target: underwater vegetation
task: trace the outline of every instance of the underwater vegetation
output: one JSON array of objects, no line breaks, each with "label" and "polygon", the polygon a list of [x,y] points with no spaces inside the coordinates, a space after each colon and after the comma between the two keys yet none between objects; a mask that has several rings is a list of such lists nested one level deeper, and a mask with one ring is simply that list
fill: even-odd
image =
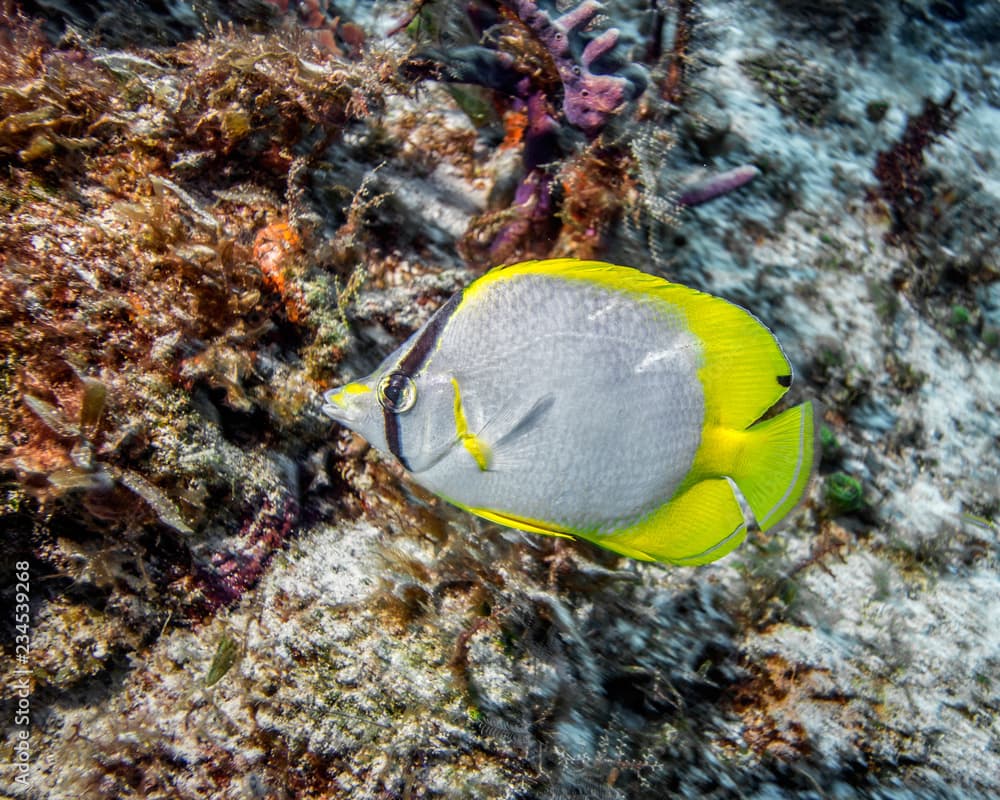
[{"label": "underwater vegetation", "polygon": [[[376,112],[386,87],[360,62],[342,62],[282,35],[223,33],[148,57],[78,45],[53,50],[34,23],[8,8],[3,41],[0,150],[4,163],[0,337],[5,359],[3,465],[15,478],[5,505],[17,519],[40,513],[69,545],[66,555],[54,540],[52,554],[73,579],[73,550],[124,546],[141,565],[137,582],[148,580],[186,609],[233,600],[260,575],[252,559],[232,576],[223,547],[204,545],[212,537],[233,537],[264,546],[263,563],[295,519],[295,471],[267,442],[266,419],[281,427],[298,416],[335,357],[345,331],[337,300],[351,285],[302,258],[302,247],[325,247],[333,260],[340,240],[286,223],[296,210],[279,198],[293,193],[296,169],[354,120]],[[179,564],[159,563],[149,538],[169,537],[190,572],[182,586]],[[266,353],[287,337],[301,342],[296,363],[267,363]],[[226,452],[253,439],[258,444],[234,457]],[[228,530],[218,521],[235,515],[240,527]],[[342,221],[349,229],[353,221],[349,203]]]},{"label": "underwater vegetation", "polygon": [[[337,798],[988,797],[997,794],[1000,688],[997,675],[1000,295],[997,242],[995,4],[683,0],[267,1],[74,4],[1,0],[0,18],[0,607],[13,605],[15,563],[30,564],[30,675],[16,674],[14,618],[0,618],[3,761],[13,760],[15,686],[29,683],[31,762],[26,786],[4,771],[0,793],[33,798]],[[610,259],[736,301],[775,332],[796,375],[782,411],[814,398],[820,406],[818,476],[784,526],[754,534],[726,560],[692,570],[641,564],[587,544],[521,534],[471,517],[424,491],[399,465],[321,414],[322,392],[366,375],[488,267],[528,258]]]}]

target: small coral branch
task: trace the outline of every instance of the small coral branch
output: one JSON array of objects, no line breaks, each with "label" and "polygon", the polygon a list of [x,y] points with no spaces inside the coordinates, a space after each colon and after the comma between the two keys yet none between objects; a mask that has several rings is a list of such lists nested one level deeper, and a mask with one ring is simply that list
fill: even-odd
[{"label": "small coral branch", "polygon": [[[628,101],[635,99],[645,87],[646,77],[641,68],[629,68],[618,74],[602,74],[594,71],[594,65],[614,50],[619,43],[620,33],[616,28],[610,28],[592,38],[582,30],[595,20],[602,7],[596,0],[588,0],[555,18],[531,0],[496,0],[496,5],[506,10],[526,28],[549,56],[563,88],[562,109],[566,122],[591,137],[596,136]],[[544,88],[531,74],[525,53],[510,53],[481,45],[454,48],[450,51],[424,50],[404,65],[404,74],[410,77],[479,84],[523,100]],[[487,10],[473,6],[469,16],[481,26],[497,18]],[[403,21],[410,21],[419,12],[420,4]]]},{"label": "small coral branch", "polygon": [[[652,66],[659,96],[671,106],[676,107],[683,101],[687,82],[687,77],[693,33],[696,23],[696,0],[649,0],[649,11],[648,40],[642,58],[645,63]],[[668,50],[665,44],[666,32],[672,28],[673,38]],[[668,6],[672,7],[672,14],[668,14]]]},{"label": "small coral branch", "polygon": [[[589,30],[603,6],[594,0],[585,0],[559,15],[552,15],[533,0],[495,0],[491,3],[471,4],[468,15],[484,41],[497,43],[454,47],[447,51],[425,49],[406,61],[401,70],[406,78],[477,84],[505,96],[511,112],[525,120],[518,132],[523,149],[524,173],[506,220],[487,247],[493,262],[516,256],[545,254],[524,245],[533,234],[551,247],[550,226],[556,214],[553,186],[554,165],[566,155],[558,135],[563,124],[594,141],[628,102],[636,98],[647,85],[643,68],[630,66],[613,73],[596,72],[599,63],[608,59],[619,45],[620,33],[614,27],[595,34]],[[503,18],[520,33],[496,36],[495,31],[503,29]],[[412,21],[422,4],[406,19]]]},{"label": "small coral branch", "polygon": [[729,193],[747,184],[760,174],[760,170],[752,165],[744,165],[713,176],[684,189],[677,199],[677,203],[682,206],[697,206]]}]

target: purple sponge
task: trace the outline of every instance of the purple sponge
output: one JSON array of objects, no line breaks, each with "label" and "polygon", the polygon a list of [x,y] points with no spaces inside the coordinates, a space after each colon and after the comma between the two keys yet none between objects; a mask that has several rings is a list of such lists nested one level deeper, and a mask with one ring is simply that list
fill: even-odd
[{"label": "purple sponge", "polygon": [[563,109],[567,122],[593,137],[606,125],[609,117],[618,111],[624,103],[636,97],[644,87],[644,77],[598,74],[591,71],[592,64],[615,47],[619,39],[619,30],[611,28],[591,40],[577,54],[571,34],[589,23],[602,8],[596,0],[586,0],[554,20],[532,0],[499,0],[507,7],[528,27],[551,55],[564,88]]}]

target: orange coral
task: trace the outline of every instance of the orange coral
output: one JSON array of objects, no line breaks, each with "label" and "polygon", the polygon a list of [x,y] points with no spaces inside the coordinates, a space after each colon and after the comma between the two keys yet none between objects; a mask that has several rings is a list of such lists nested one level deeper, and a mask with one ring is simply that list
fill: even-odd
[{"label": "orange coral", "polygon": [[253,248],[253,258],[262,271],[265,283],[283,297],[288,320],[294,323],[299,322],[307,313],[305,302],[299,287],[292,285],[289,280],[294,257],[300,252],[302,242],[297,233],[285,222],[276,222],[257,231]]},{"label": "orange coral", "polygon": [[519,147],[523,142],[526,128],[528,124],[528,117],[526,111],[517,111],[513,110],[506,113],[503,120],[505,128],[505,135],[504,139],[500,145],[500,149],[508,149]]}]

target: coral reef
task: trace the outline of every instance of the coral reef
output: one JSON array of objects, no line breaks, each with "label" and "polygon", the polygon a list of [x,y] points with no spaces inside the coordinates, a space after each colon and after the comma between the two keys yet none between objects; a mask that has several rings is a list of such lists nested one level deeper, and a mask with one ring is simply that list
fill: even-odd
[{"label": "coral reef", "polygon": [[[557,2],[175,2],[149,5],[131,26],[115,0],[1,6],[0,31],[0,607],[27,606],[27,624],[0,618],[3,762],[15,764],[23,731],[30,751],[25,768],[0,774],[0,793],[26,798],[663,798],[988,798],[1000,792],[997,600],[1000,595],[1000,278],[997,212],[995,4],[909,1],[893,5],[744,0]],[[797,372],[788,400],[822,403],[821,463],[807,502],[785,525],[704,569],[673,570],[485,524],[422,492],[399,468],[317,413],[321,390],[369,371],[485,265],[527,254],[593,256],[641,267],[744,304],[777,334]],[[23,666],[16,661],[21,624],[31,644]]]},{"label": "coral reef", "polygon": [[[472,4],[468,12],[480,40],[496,43],[492,46],[472,44],[419,51],[404,64],[405,73],[414,78],[481,85],[503,96],[508,103],[506,145],[522,147],[522,174],[509,209],[480,221],[474,234],[466,239],[466,255],[474,258],[477,247],[487,246],[488,259],[502,261],[552,252],[558,181],[554,166],[569,154],[561,135],[561,122],[593,141],[624,106],[641,94],[646,84],[645,72],[638,65],[620,66],[615,73],[595,72],[599,64],[610,62],[621,35],[614,27],[597,34],[587,29],[602,7],[593,0],[584,0],[555,18],[541,4],[527,0],[503,0],[490,4]],[[613,152],[596,152],[597,159],[618,161],[620,150],[612,147]],[[561,188],[571,197],[573,187],[569,182]],[[584,162],[577,161],[577,173]]]},{"label": "coral reef", "polygon": [[[227,31],[166,51],[144,54],[104,50],[83,41],[53,49],[34,22],[8,7],[3,18],[0,153],[6,169],[1,189],[6,215],[0,230],[0,346],[5,354],[0,464],[8,477],[3,511],[13,556],[30,555],[36,568],[60,576],[57,583],[129,616],[149,600],[151,620],[192,621],[232,602],[258,581],[275,550],[280,549],[298,517],[298,467],[283,454],[287,443],[317,442],[325,427],[302,417],[347,339],[342,309],[359,277],[348,254],[363,242],[364,199],[346,204],[339,229],[311,229],[295,175],[353,121],[376,112],[395,71],[382,55],[354,65],[291,35]],[[278,353],[286,339],[297,343],[293,361]],[[320,258],[303,253],[305,239]]]},{"label": "coral reef", "polygon": [[613,27],[592,38],[581,48],[574,33],[588,25],[602,7],[593,0],[585,0],[554,19],[533,0],[504,0],[504,5],[512,10],[520,21],[529,28],[551,57],[563,89],[562,107],[567,122],[590,136],[596,135],[625,102],[636,97],[642,90],[644,81],[640,73],[633,71],[629,74],[611,75],[595,73],[592,68],[618,44],[620,33]]}]

